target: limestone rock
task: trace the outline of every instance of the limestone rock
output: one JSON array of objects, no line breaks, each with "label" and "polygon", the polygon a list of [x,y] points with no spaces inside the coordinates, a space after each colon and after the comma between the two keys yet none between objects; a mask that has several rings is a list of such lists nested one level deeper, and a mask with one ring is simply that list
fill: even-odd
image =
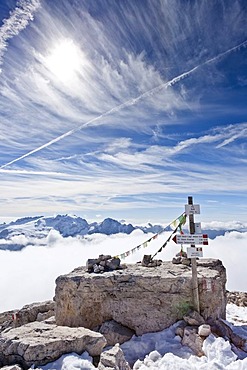
[{"label": "limestone rock", "polygon": [[112,346],[113,346],[118,343],[121,344],[131,339],[131,338],[135,333],[134,331],[120,324],[113,320],[111,320],[103,323],[100,328],[99,332],[105,337],[107,341],[107,345]]},{"label": "limestone rock", "polygon": [[200,325],[198,329],[198,334],[201,336],[206,337],[210,335],[211,333],[211,329],[210,325],[206,324],[202,324],[204,325]]},{"label": "limestone rock", "polygon": [[[55,316],[52,316],[44,320],[40,320],[43,321],[45,322],[43,323],[52,324],[56,324]],[[39,321],[38,319],[37,321]]]},{"label": "limestone rock", "polygon": [[44,302],[37,302],[32,304],[26,305],[22,308],[18,310],[14,310],[5,312],[0,315],[0,321],[1,329],[0,331],[4,330],[9,327],[18,327],[25,324],[38,320],[42,320],[47,319],[52,316],[54,316],[55,302],[53,301],[46,301]]},{"label": "limestone rock", "polygon": [[198,326],[204,324],[205,321],[203,317],[196,311],[190,311],[188,314],[183,316],[183,320],[189,324],[190,325],[194,325]]},{"label": "limestone rock", "polygon": [[184,335],[182,340],[182,344],[185,345],[187,345],[193,351],[195,355],[199,356],[203,356],[204,354],[203,350],[202,349],[203,344],[203,340],[199,335],[197,332],[197,327],[187,326],[184,330]]},{"label": "limestone rock", "polygon": [[[55,295],[56,307],[56,324],[74,327],[84,327],[92,329],[109,320],[113,320],[135,331],[138,336],[145,333],[159,331],[164,329],[181,319],[192,305],[192,286],[191,281],[192,277],[191,268],[181,264],[175,265],[170,262],[163,262],[162,265],[152,268],[144,267],[140,265],[128,265],[125,269],[112,271],[101,274],[88,273],[85,267],[81,267],[68,274],[57,278]],[[226,302],[226,293],[225,289],[226,277],[225,269],[219,260],[204,259],[197,262],[201,314],[205,320],[209,317],[214,319],[225,318]]]},{"label": "limestone rock", "polygon": [[247,307],[247,292],[240,292],[236,291],[230,292],[228,290],[227,295],[227,302],[230,303],[234,304],[241,307]]},{"label": "limestone rock", "polygon": [[130,370],[130,367],[128,363],[125,359],[123,352],[117,343],[114,347],[109,350],[102,353],[100,357],[100,361],[98,365],[98,369],[101,370],[126,370]]},{"label": "limestone rock", "polygon": [[50,310],[46,312],[41,313],[43,312],[38,312],[36,319],[36,321],[43,321],[47,320],[52,317],[54,316],[54,309],[53,311],[51,310]]},{"label": "limestone rock", "polygon": [[100,354],[106,343],[105,338],[100,334],[81,327],[75,328],[63,327],[36,321],[19,327],[2,332],[0,338],[0,361],[5,365],[9,365],[18,363],[26,369],[33,364],[38,365],[44,365],[49,362],[53,362],[65,353],[75,352],[79,354],[86,351],[92,356],[96,356]]}]

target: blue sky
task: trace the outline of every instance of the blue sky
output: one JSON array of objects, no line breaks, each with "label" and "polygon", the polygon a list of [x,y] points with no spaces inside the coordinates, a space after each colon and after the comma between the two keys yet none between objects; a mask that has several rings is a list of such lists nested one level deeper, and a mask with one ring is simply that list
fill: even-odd
[{"label": "blue sky", "polygon": [[0,31],[0,197],[1,217],[20,217],[28,215],[48,215],[60,213],[73,213],[92,220],[109,217],[135,222],[167,222],[183,212],[188,195],[194,196],[194,202],[201,205],[201,220],[246,221],[247,207],[247,35],[247,2],[243,0],[180,1],[156,0],[91,0],[19,1],[5,0],[0,3],[1,26]]}]

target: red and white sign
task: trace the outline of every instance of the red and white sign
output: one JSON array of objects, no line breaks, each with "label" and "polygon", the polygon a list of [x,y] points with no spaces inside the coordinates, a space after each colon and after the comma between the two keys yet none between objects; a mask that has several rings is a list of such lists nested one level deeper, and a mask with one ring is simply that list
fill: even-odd
[{"label": "red and white sign", "polygon": [[197,244],[202,245],[208,245],[208,235],[206,234],[186,234],[178,235],[180,234],[176,235],[175,235],[172,240],[177,244],[189,244],[193,245]]}]

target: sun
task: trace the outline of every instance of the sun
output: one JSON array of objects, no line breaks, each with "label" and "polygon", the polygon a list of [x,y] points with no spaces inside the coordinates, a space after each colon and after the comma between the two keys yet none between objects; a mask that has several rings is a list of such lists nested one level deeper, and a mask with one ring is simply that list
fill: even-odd
[{"label": "sun", "polygon": [[59,42],[45,59],[46,66],[55,77],[62,82],[67,82],[72,79],[80,68],[82,62],[82,58],[79,47],[71,40],[66,39]]}]

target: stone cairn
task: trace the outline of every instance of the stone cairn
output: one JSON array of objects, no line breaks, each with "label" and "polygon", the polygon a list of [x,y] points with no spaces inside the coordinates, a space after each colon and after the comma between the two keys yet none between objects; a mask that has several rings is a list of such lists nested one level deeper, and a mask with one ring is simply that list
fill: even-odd
[{"label": "stone cairn", "polygon": [[187,253],[183,251],[180,252],[175,255],[177,256],[173,258],[172,261],[173,264],[181,264],[189,266],[191,265],[191,259],[189,258],[187,258]]},{"label": "stone cairn", "polygon": [[152,256],[150,255],[144,255],[141,264],[144,267],[156,267],[161,265],[162,264],[162,260],[152,259]]},{"label": "stone cairn", "polygon": [[121,265],[121,260],[117,257],[113,257],[109,255],[105,255],[101,254],[103,255],[99,255],[99,257],[95,259],[88,259],[86,264],[86,268],[89,273],[102,273],[116,270],[125,268],[125,265]]},{"label": "stone cairn", "polygon": [[[121,260],[117,257],[113,257],[109,255],[98,255],[100,256],[96,259],[88,259],[86,264],[86,268],[89,273],[102,273],[126,268],[126,265],[121,265]],[[144,255],[142,262],[138,262],[144,267],[156,267],[161,265],[163,261],[159,260],[153,260],[151,256],[152,255]]]}]

